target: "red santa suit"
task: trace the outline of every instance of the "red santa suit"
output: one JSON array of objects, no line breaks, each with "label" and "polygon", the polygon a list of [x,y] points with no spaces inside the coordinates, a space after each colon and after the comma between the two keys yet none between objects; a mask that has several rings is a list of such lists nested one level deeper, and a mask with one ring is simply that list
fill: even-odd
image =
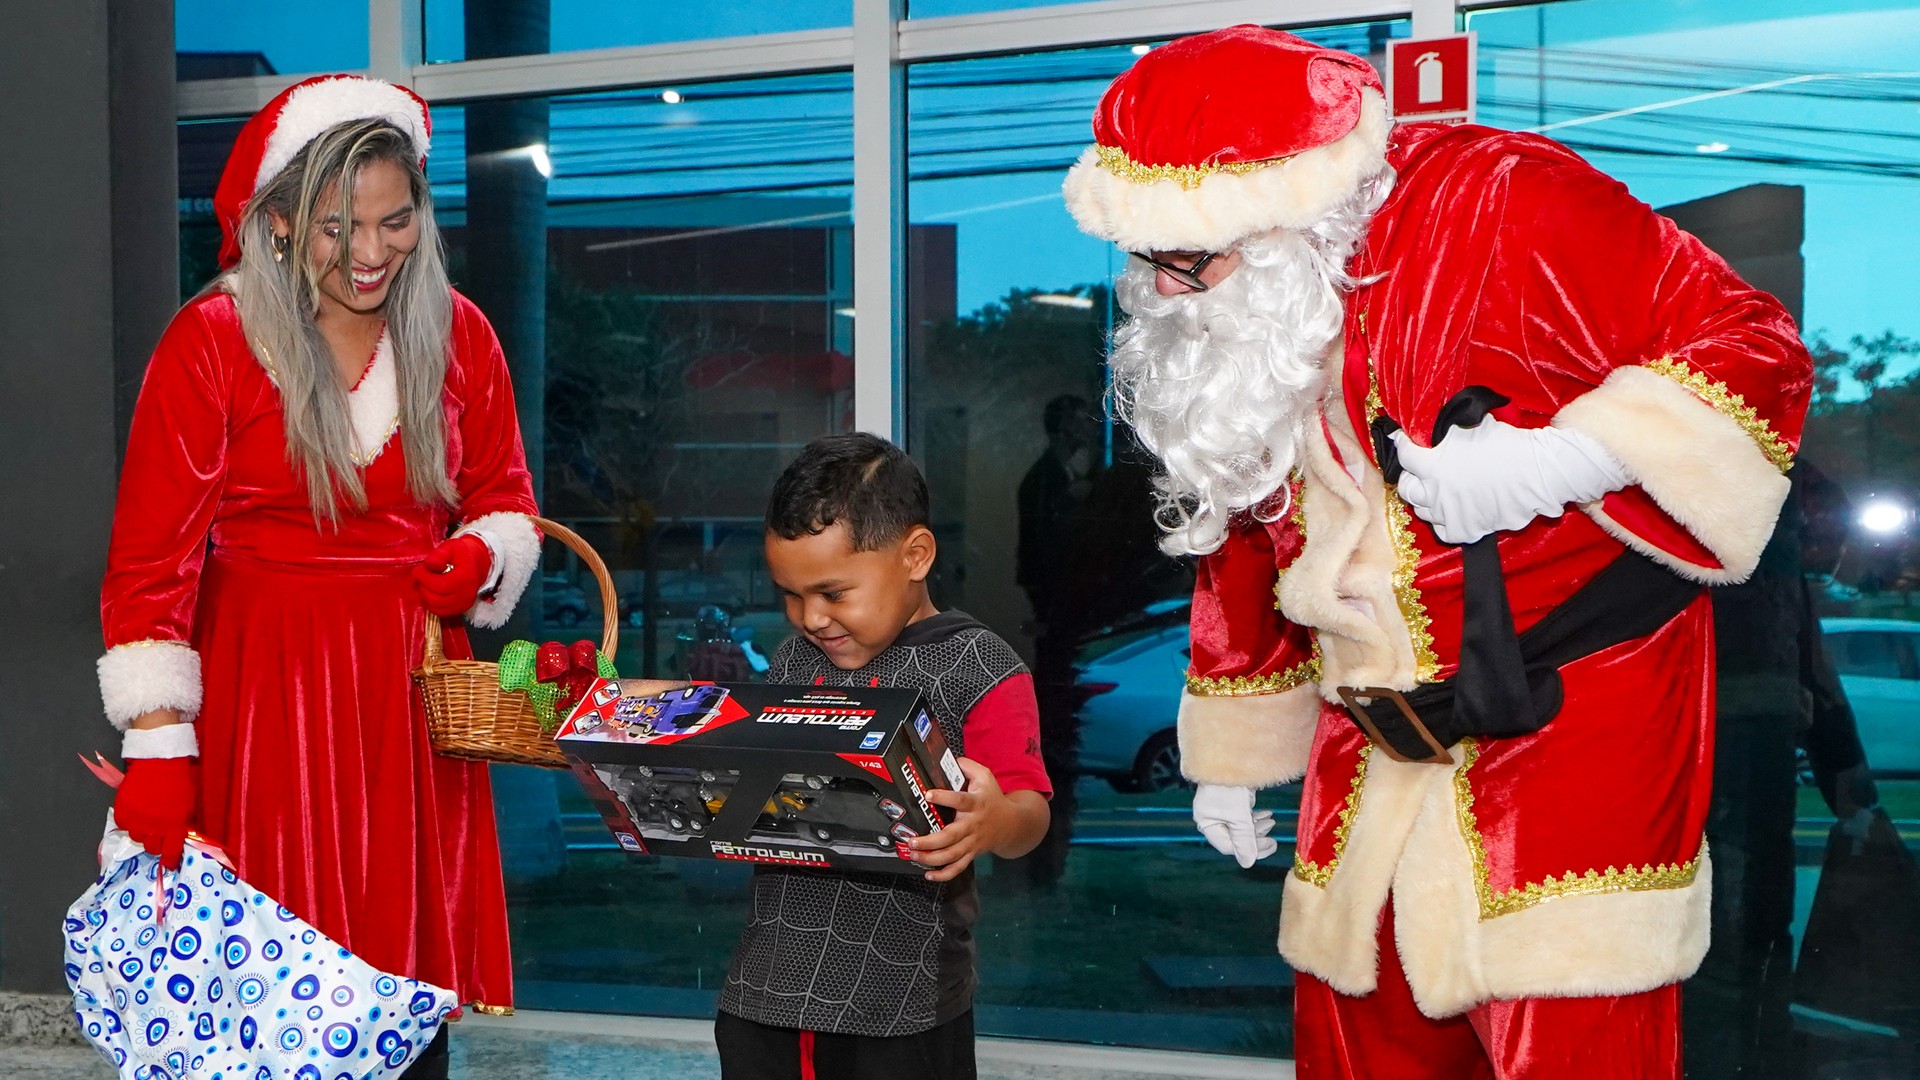
[{"label": "red santa suit", "polygon": [[[1466,386],[1488,386],[1511,400],[1493,415],[1522,429],[1559,424],[1597,439],[1638,481],[1596,502],[1497,536],[1515,628],[1524,631],[1630,547],[1697,583],[1737,582],[1753,569],[1779,510],[1810,387],[1810,362],[1786,313],[1700,244],[1564,148],[1546,139],[1468,126],[1387,126],[1376,77],[1361,62],[1273,32],[1240,27],[1217,35],[1295,52],[1283,60],[1215,47],[1121,76],[1096,119],[1097,147],[1068,180],[1068,200],[1084,226],[1134,249],[1220,249],[1245,236],[1315,220],[1385,162],[1395,179],[1348,271],[1364,283],[1347,296],[1343,353],[1321,426],[1306,435],[1288,509],[1270,522],[1240,514],[1222,547],[1201,559],[1192,617],[1192,666],[1178,724],[1185,774],[1198,783],[1262,788],[1304,777],[1295,860],[1284,889],[1279,948],[1303,978],[1298,1039],[1303,1077],[1359,1039],[1390,1056],[1407,1027],[1370,1029],[1338,1014],[1336,998],[1405,998],[1397,1024],[1466,1015],[1489,1048],[1514,1014],[1487,1003],[1663,993],[1636,1006],[1669,1029],[1651,1046],[1617,1048],[1623,1056],[1674,1055],[1672,985],[1692,973],[1708,946],[1710,860],[1703,834],[1712,771],[1712,612],[1704,593],[1656,632],[1563,665],[1564,706],[1537,734],[1461,740],[1445,765],[1394,760],[1373,747],[1340,702],[1338,687],[1412,688],[1454,676],[1461,655],[1462,549],[1440,542],[1384,480],[1366,432],[1385,413],[1424,445],[1441,408]],[[1319,123],[1275,121],[1283,149],[1254,136],[1272,102],[1235,109],[1179,87],[1268,85]],[[1470,1075],[1430,1056],[1419,1073],[1377,1058],[1375,1075]],[[1194,168],[1190,187],[1136,167],[1143,163]],[[1525,1053],[1492,1065],[1500,1076],[1530,1075]],[[1596,1022],[1569,1003],[1558,1012],[1571,1026]],[[1286,72],[1236,73],[1234,60]],[[1616,1075],[1597,1060],[1578,1075]],[[1562,1026],[1568,1040],[1594,1029]]]},{"label": "red santa suit", "polygon": [[[317,527],[304,480],[290,463],[275,374],[251,351],[232,296],[218,287],[191,301],[172,321],[151,359],[134,415],[119,491],[101,604],[107,653],[99,665],[109,717],[121,726],[151,709],[174,708],[196,722],[202,769],[198,829],[229,852],[248,881],[378,968],[456,990],[461,1000],[497,1010],[511,1006],[511,973],[501,869],[486,765],[437,757],[429,745],[421,699],[408,674],[421,662],[427,613],[408,575],[457,526],[483,533],[494,550],[501,585],[468,615],[478,625],[502,624],[538,560],[533,503],[506,366],[494,331],[473,304],[455,293],[444,395],[446,460],[460,502],[453,508],[421,505],[408,490],[393,355],[384,336],[349,398],[367,504],[363,511],[342,504],[337,528]],[[319,79],[283,94],[243,135],[228,170],[244,197],[320,130],[342,120],[392,112],[425,153],[425,107],[404,90],[354,79],[344,103]],[[465,656],[464,634],[449,630],[449,652]],[[241,203],[223,203],[229,235]]]}]

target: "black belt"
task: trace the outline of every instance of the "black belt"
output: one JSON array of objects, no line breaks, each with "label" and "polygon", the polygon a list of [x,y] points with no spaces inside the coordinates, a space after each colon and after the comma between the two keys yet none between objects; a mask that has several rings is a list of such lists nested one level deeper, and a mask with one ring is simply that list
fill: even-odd
[{"label": "black belt", "polygon": [[[1636,551],[1627,550],[1522,635],[1515,632],[1494,534],[1462,546],[1464,595],[1460,658],[1455,677],[1403,693],[1384,687],[1339,687],[1337,691],[1356,724],[1389,756],[1402,761],[1451,763],[1448,749],[1468,736],[1507,737],[1536,733],[1556,716],[1562,704],[1561,665],[1652,633],[1685,609],[1704,590]],[[1469,386],[1439,412],[1432,441],[1437,445],[1452,427],[1473,427],[1508,399],[1485,387]],[[1402,473],[1390,435],[1401,426],[1383,415],[1370,428],[1376,456],[1387,482],[1397,484]]]}]

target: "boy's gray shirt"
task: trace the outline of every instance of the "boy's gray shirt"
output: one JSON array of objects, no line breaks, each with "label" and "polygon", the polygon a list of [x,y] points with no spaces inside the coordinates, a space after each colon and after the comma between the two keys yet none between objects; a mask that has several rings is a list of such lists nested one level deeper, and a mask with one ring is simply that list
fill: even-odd
[{"label": "boy's gray shirt", "polygon": [[[758,867],[752,881],[750,916],[729,967],[718,1006],[724,1012],[770,1026],[866,1036],[908,1036],[948,1022],[969,1010],[976,982],[971,928],[979,909],[972,868],[944,885],[911,875]],[[837,669],[818,648],[798,635],[785,640],[770,660],[768,683],[906,687],[921,690],[953,753],[965,754],[964,722],[970,710],[997,685],[1027,669],[1010,647],[983,624],[952,610],[909,625],[890,646],[857,671]]]}]

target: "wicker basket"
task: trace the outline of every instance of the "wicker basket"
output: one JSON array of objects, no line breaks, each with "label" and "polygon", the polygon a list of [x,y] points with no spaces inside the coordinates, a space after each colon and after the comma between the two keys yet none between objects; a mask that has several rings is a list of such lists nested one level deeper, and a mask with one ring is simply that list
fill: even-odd
[{"label": "wicker basket", "polygon": [[[428,615],[423,665],[411,674],[424,695],[432,746],[436,752],[455,758],[566,769],[567,763],[551,735],[542,731],[527,692],[500,689],[497,663],[450,659],[444,653],[440,618]],[[603,611],[602,653],[613,658],[618,642],[618,601],[609,571],[597,553],[572,530],[547,519],[535,517],[532,522],[547,536],[558,540],[584,560],[598,581]]]}]

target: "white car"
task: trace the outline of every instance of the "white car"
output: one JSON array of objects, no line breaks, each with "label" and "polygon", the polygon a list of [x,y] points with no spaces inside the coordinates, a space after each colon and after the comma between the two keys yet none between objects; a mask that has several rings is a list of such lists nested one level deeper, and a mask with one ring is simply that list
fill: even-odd
[{"label": "white car", "polygon": [[1082,773],[1103,777],[1119,792],[1157,792],[1182,785],[1175,724],[1188,665],[1189,636],[1184,602],[1154,613],[1160,624],[1119,631],[1093,640],[1080,655],[1077,685],[1082,694],[1079,762]]},{"label": "white car", "polygon": [[1875,773],[1920,773],[1920,623],[1878,618],[1829,618],[1821,620],[1826,648],[1853,711],[1867,762]]}]

